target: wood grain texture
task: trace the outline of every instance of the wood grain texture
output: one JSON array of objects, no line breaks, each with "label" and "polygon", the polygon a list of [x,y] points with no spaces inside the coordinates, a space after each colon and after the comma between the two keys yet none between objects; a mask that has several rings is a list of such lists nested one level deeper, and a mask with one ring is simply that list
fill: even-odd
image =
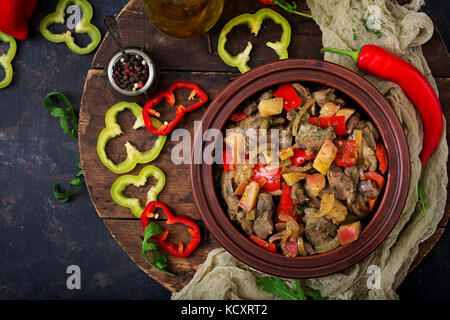
[{"label": "wood grain texture", "polygon": [[[209,251],[219,246],[217,242],[204,231],[206,238],[192,256],[182,261],[169,257],[170,269],[177,273],[177,277],[169,277],[149,267],[142,258],[138,236],[142,234],[140,223],[128,209],[119,206],[112,201],[109,191],[112,183],[120,176],[111,172],[99,161],[96,151],[96,142],[99,133],[104,126],[104,116],[107,109],[116,103],[123,100],[136,102],[143,106],[149,96],[123,99],[110,92],[103,76],[103,70],[109,59],[118,49],[109,34],[107,33],[92,62],[91,69],[87,74],[80,112],[79,137],[80,158],[85,175],[90,196],[97,212],[114,238],[135,263],[150,276],[172,291],[177,291],[187,284],[201,264]],[[176,80],[194,81],[209,94],[211,100],[232,80],[240,75],[235,69],[224,64],[216,52],[218,33],[227,21],[238,14],[246,12],[254,12],[263,7],[255,1],[235,1],[227,3],[222,16],[217,24],[210,32],[214,54],[208,54],[208,43],[206,37],[184,40],[170,38],[151,25],[144,12],[141,0],[131,0],[117,17],[121,30],[127,30],[127,36],[122,36],[123,45],[144,48],[156,61],[161,69],[161,81],[157,89],[163,89]],[[166,186],[159,196],[161,202],[168,203],[176,214],[192,216],[195,220],[201,218],[193,201],[190,184],[188,164],[174,165],[170,159],[171,153],[177,141],[170,141],[170,136],[159,158],[151,163],[161,168],[166,174]],[[321,59],[321,31],[313,21],[288,14],[277,8],[291,23],[293,34],[289,52],[291,57]],[[111,141],[108,145],[107,150],[113,160],[120,161],[124,156],[124,142],[129,141],[142,150],[150,148],[154,139],[145,129],[132,130],[132,117],[125,111],[118,119],[126,134]],[[428,43],[422,47],[434,77],[448,77],[450,73],[450,61],[448,52],[437,31]],[[258,65],[276,60],[274,52],[263,45],[266,40],[278,38],[280,31],[269,22],[265,22],[253,51],[250,66]],[[446,212],[435,235],[422,244],[411,269],[418,264],[438,240],[447,224],[450,213],[448,204]],[[436,78],[441,95],[440,98],[446,118],[450,115],[450,78]],[[242,49],[250,35],[244,28],[235,38],[230,37],[230,52],[237,53]],[[187,129],[193,134],[193,122],[200,119],[205,106],[185,117],[178,127]],[[146,188],[129,188],[125,191],[127,195],[145,199]],[[174,115],[174,109],[165,109],[161,112],[163,121]],[[128,174],[138,174],[145,165],[139,165]],[[300,1],[300,9],[306,9],[305,1]],[[182,98],[186,93],[181,92],[178,98]],[[173,234],[178,234],[176,229]]]}]

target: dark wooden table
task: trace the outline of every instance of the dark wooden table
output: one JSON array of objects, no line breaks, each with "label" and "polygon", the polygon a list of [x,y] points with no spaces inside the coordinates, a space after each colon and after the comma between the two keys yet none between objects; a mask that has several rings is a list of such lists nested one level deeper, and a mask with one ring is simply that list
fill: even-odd
[{"label": "dark wooden table", "polygon": [[[11,87],[0,91],[0,106],[2,113],[0,120],[0,242],[0,298],[24,298],[28,299],[51,298],[87,299],[95,298],[150,299],[166,299],[170,297],[169,292],[151,279],[134,264],[116,243],[96,214],[86,191],[79,192],[75,198],[66,204],[61,204],[53,199],[53,184],[59,182],[65,187],[77,171],[74,164],[78,159],[78,143],[62,134],[56,119],[49,116],[48,111],[42,107],[42,99],[48,91],[62,91],[70,97],[75,109],[79,110],[84,81],[94,55],[79,56],[72,53],[63,45],[51,44],[41,36],[38,30],[39,21],[56,6],[57,0],[40,2],[31,22],[31,31],[29,39],[18,43],[18,53],[14,62],[15,77]],[[426,298],[450,298],[449,275],[450,238],[448,230],[424,259],[405,280],[398,291],[401,298],[409,299]],[[439,65],[448,65],[448,61],[437,61],[432,58],[437,48],[432,44],[424,47],[425,54],[438,81],[441,97],[445,96],[448,102],[450,72]],[[110,2],[90,0],[95,10],[94,23],[105,33],[102,23],[103,16],[118,13],[128,0]],[[443,18],[450,8],[449,4],[442,1],[433,1],[433,7],[424,7],[438,26],[444,39],[448,40],[448,22]],[[82,290],[68,290],[66,286],[66,268],[73,264],[80,266],[82,274]]]}]

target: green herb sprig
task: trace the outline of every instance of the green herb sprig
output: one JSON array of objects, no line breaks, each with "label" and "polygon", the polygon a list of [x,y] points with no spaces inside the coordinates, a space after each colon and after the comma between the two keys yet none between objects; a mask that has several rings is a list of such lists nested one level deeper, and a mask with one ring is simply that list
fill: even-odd
[{"label": "green herb sprig", "polygon": [[295,280],[296,287],[296,292],[292,289],[287,287],[285,283],[278,277],[264,277],[257,280],[257,284],[261,286],[263,291],[267,292],[279,297],[283,300],[307,300],[308,296],[314,300],[323,300],[323,298],[318,290],[313,289],[309,288],[302,289],[299,278]]},{"label": "green herb sprig", "polygon": [[[59,184],[55,184],[54,187],[54,195],[55,199],[62,203],[67,202],[75,192],[83,186],[85,185],[84,176],[84,174],[82,170],[80,170],[76,175],[74,179],[70,182],[70,190],[65,192],[59,192]],[[77,161],[76,166],[81,169],[81,164]]]},{"label": "green herb sprig", "polygon": [[[60,121],[60,125],[63,130],[65,134],[74,139],[78,138],[77,137],[77,117],[68,98],[64,94],[57,92],[49,92],[44,99],[43,104],[44,107],[51,111],[51,115],[55,117],[59,117]],[[65,108],[58,106],[58,104],[56,100],[62,101],[66,106]],[[52,104],[51,101],[56,102],[56,104]]]},{"label": "green herb sprig", "polygon": [[297,8],[297,4],[294,2],[290,2],[282,0],[269,0],[272,2],[288,12],[292,13],[308,18],[313,18],[312,16],[298,11],[296,10]]},{"label": "green herb sprig", "polygon": [[[163,233],[164,230],[159,224],[152,222],[145,228],[144,233],[144,237],[145,238],[141,239],[142,243],[142,257],[146,260],[148,264],[154,267],[171,276],[175,276],[176,275],[164,269],[167,267],[167,257],[160,253],[155,243],[149,243],[148,241],[152,236]],[[147,258],[147,253],[151,251],[153,254],[153,262]]]},{"label": "green herb sprig", "polygon": [[428,210],[430,206],[428,202],[424,193],[424,188],[419,182],[418,189],[418,195],[417,208],[421,211],[422,211],[425,217],[425,220],[427,224],[428,222],[428,217],[427,210]]}]

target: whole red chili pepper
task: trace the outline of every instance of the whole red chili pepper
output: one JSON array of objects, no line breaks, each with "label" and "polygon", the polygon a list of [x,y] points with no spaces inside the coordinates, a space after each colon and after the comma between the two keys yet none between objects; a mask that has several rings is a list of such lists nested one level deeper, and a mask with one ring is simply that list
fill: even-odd
[{"label": "whole red chili pepper", "polygon": [[[175,81],[168,89],[161,92],[152,97],[145,105],[143,109],[143,116],[146,128],[153,134],[158,135],[168,135],[171,131],[181,119],[185,113],[192,111],[196,109],[208,101],[208,95],[195,84],[193,83],[181,81]],[[175,100],[174,90],[183,89],[192,89],[189,99],[193,99],[197,95],[200,99],[199,101],[187,107],[185,107],[180,104],[176,110],[176,116],[171,122],[163,124],[156,129],[153,125],[150,116],[160,117],[160,113],[153,109],[157,105],[164,100],[174,107],[176,98]]]},{"label": "whole red chili pepper", "polygon": [[150,201],[141,215],[141,221],[144,231],[150,222],[150,217],[154,217],[153,211],[157,208],[162,209],[167,219],[166,224],[171,224],[180,223],[189,227],[188,231],[192,238],[192,239],[185,247],[181,241],[177,246],[167,240],[169,235],[169,230],[166,230],[161,234],[154,235],[152,238],[158,241],[159,246],[174,256],[184,258],[188,257],[197,247],[201,239],[200,231],[198,226],[193,219],[186,216],[175,216],[166,205],[155,201]]},{"label": "whole red chili pepper", "polygon": [[422,151],[420,157],[423,166],[438,144],[442,136],[443,128],[442,109],[438,98],[432,87],[423,74],[417,68],[398,57],[381,48],[374,45],[366,45],[357,51],[352,51],[329,48],[323,48],[321,52],[330,52],[350,56],[361,70],[376,76],[396,83],[400,86],[406,95],[420,112],[423,122],[424,135]]}]

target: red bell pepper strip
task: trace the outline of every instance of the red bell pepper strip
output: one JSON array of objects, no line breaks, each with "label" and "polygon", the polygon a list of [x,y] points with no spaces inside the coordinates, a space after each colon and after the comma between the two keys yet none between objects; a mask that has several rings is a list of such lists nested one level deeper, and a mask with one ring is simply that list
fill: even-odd
[{"label": "red bell pepper strip", "polygon": [[378,198],[379,197],[370,197],[369,199],[368,197],[369,210],[372,211],[373,211],[374,208],[377,202]]},{"label": "red bell pepper strip", "polygon": [[144,231],[150,222],[150,218],[154,216],[153,210],[154,211],[156,207],[162,209],[167,219],[166,224],[171,224],[180,223],[189,227],[188,231],[192,238],[192,239],[185,247],[181,241],[177,246],[167,240],[169,236],[169,230],[166,230],[161,234],[154,235],[152,238],[158,241],[159,246],[174,256],[184,258],[188,257],[196,248],[200,242],[201,239],[200,230],[194,220],[186,216],[175,216],[166,205],[155,201],[150,201],[141,215],[141,221]]},{"label": "red bell pepper strip", "polygon": [[245,119],[248,115],[246,113],[239,111],[234,113],[233,113],[230,118],[231,121],[238,122]]},{"label": "red bell pepper strip", "polygon": [[[291,193],[292,187],[284,183],[281,187],[282,193],[279,204],[278,204],[276,212],[275,219],[276,223],[282,223],[287,222],[279,217],[282,214],[292,217],[294,217],[295,207],[295,205],[291,197]],[[298,215],[294,218],[298,221],[299,221],[300,216]]]},{"label": "red bell pepper strip", "polygon": [[314,155],[312,152],[308,154],[305,150],[301,149],[294,149],[294,157],[293,155],[290,159],[293,165],[297,167],[301,166],[301,165],[307,161],[312,160],[316,157]]},{"label": "red bell pepper strip", "polygon": [[327,129],[330,125],[334,128],[336,135],[346,135],[345,116],[334,116],[332,117],[313,117],[309,118],[309,123],[312,125],[321,127],[323,129]]},{"label": "red bell pepper strip", "polygon": [[[257,182],[261,184],[260,191],[270,192],[275,191],[280,189],[281,183],[281,167],[271,169],[267,169],[268,165],[264,164],[255,164],[252,180]],[[259,181],[265,178],[265,183],[263,184]]]},{"label": "red bell pepper strip", "polygon": [[415,67],[404,60],[375,45],[365,45],[359,50],[355,51],[351,51],[328,48],[324,48],[320,51],[346,55],[351,57],[357,65],[360,70],[376,76],[396,83],[401,87],[405,94],[417,108],[422,118],[424,134],[423,145],[420,157],[423,166],[429,157],[438,145],[442,135],[443,129],[442,109],[438,98],[431,85],[422,73]]},{"label": "red bell pepper strip", "polygon": [[377,185],[380,190],[384,185],[385,183],[385,180],[383,176],[376,172],[365,172],[364,174],[365,178],[374,181]]},{"label": "red bell pepper strip", "polygon": [[[143,116],[146,128],[153,134],[158,135],[168,135],[186,113],[195,110],[208,101],[208,95],[195,84],[193,83],[181,81],[175,81],[168,89],[161,92],[152,97],[145,105],[143,109]],[[200,99],[199,101],[187,107],[179,105],[176,110],[176,115],[174,119],[167,124],[164,124],[158,128],[153,127],[150,116],[156,117],[160,117],[160,113],[152,109],[164,100],[174,107],[175,103],[175,99],[174,90],[183,89],[192,89],[189,99],[193,99],[197,95]]]},{"label": "red bell pepper strip", "polygon": [[226,173],[227,172],[234,170],[236,166],[235,165],[233,162],[233,150],[231,149],[225,149],[227,150],[223,151],[223,167]]},{"label": "red bell pepper strip", "polygon": [[259,0],[260,3],[264,5],[276,5],[275,3],[270,0]]},{"label": "red bell pepper strip", "polygon": [[281,97],[283,100],[283,106],[286,111],[287,111],[301,107],[302,101],[291,84],[285,84],[281,86],[280,86],[278,90],[273,93],[274,98],[275,97]]},{"label": "red bell pepper strip", "polygon": [[381,173],[383,174],[386,172],[388,164],[385,148],[381,142],[379,142],[377,143],[376,152],[376,156],[379,164],[378,167]]},{"label": "red bell pepper strip", "polygon": [[264,240],[260,238],[253,234],[249,237],[249,238],[261,247],[267,250],[272,252],[276,252],[276,247],[274,243],[271,243]]},{"label": "red bell pepper strip", "polygon": [[334,143],[336,146],[338,150],[336,155],[335,162],[338,166],[343,167],[350,167],[355,166],[357,161],[356,146],[356,141],[354,140],[335,140]]}]

